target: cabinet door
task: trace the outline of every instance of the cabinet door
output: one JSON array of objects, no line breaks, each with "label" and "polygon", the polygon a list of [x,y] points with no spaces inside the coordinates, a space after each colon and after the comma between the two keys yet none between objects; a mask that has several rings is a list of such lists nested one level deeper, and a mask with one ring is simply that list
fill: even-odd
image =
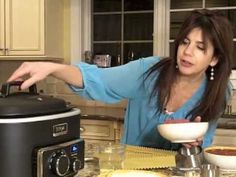
[{"label": "cabinet door", "polygon": [[236,129],[225,129],[217,128],[216,130],[212,144],[214,145],[223,146],[236,146]]},{"label": "cabinet door", "polygon": [[0,55],[3,55],[4,54],[5,40],[4,27],[5,29],[4,25],[5,27],[4,23],[5,25],[4,18],[5,20],[4,7],[4,0],[0,0]]},{"label": "cabinet door", "polygon": [[116,124],[112,121],[104,120],[89,120],[81,119],[81,128],[80,126],[81,133],[81,137],[84,138],[89,139],[106,140],[113,140],[114,142],[115,136],[115,128],[114,124]]},{"label": "cabinet door", "polygon": [[6,37],[6,55],[44,55],[44,0],[24,0],[23,2],[19,0],[7,0],[5,5],[5,9],[6,15],[5,13],[6,21],[5,31]]}]

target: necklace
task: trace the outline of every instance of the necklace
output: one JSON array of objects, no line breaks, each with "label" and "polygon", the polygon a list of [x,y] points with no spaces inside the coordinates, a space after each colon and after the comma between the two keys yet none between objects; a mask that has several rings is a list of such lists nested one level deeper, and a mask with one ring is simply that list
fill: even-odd
[{"label": "necklace", "polygon": [[164,113],[168,115],[171,115],[175,112],[171,112],[166,109],[168,108],[164,108]]}]

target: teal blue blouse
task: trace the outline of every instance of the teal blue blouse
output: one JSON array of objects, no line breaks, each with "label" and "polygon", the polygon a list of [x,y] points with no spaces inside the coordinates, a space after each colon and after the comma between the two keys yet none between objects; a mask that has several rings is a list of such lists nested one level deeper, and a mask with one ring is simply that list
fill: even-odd
[{"label": "teal blue blouse", "polygon": [[[159,133],[157,129],[157,125],[162,124],[167,118],[180,119],[185,118],[187,114],[197,103],[203,94],[206,84],[206,79],[204,80],[199,88],[193,96],[181,107],[171,115],[164,113],[156,114],[156,106],[157,108],[155,97],[150,99],[151,90],[152,90],[155,79],[158,76],[153,74],[146,80],[144,74],[148,69],[161,59],[158,57],[148,57],[146,58],[142,58],[117,67],[105,68],[99,68],[95,65],[90,65],[82,62],[76,65],[81,70],[83,77],[84,87],[81,88],[70,86],[74,92],[88,99],[101,101],[107,103],[116,103],[124,99],[128,100],[124,123],[124,134],[122,139],[122,143],[126,144],[167,149],[177,149],[180,144],[174,144],[163,138]],[[213,137],[217,124],[217,120],[210,122],[209,128],[204,138],[203,147],[209,146],[212,142]]]}]

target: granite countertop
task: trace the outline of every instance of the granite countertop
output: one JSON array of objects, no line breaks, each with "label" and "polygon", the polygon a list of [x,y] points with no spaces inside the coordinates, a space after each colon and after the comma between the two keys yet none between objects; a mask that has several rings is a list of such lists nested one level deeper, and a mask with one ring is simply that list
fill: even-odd
[{"label": "granite countertop", "polygon": [[[85,119],[110,120],[114,120],[123,121],[124,119],[125,112],[125,108],[109,107],[103,107],[85,106],[75,106],[78,107],[81,111],[81,119]],[[236,113],[234,114],[224,114],[220,119],[218,126],[218,128],[235,129],[236,129]]]},{"label": "granite countertop", "polygon": [[[100,172],[99,164],[99,160],[95,158],[93,160],[92,158],[90,159],[85,161],[84,169],[80,170],[76,176],[74,177],[95,177],[99,176]],[[159,171],[169,174],[170,172],[170,170],[168,169],[158,169],[160,170],[156,170],[154,171]],[[178,177],[183,177],[181,176],[175,176]]]},{"label": "granite countertop", "polygon": [[81,111],[81,119],[95,119],[93,118],[104,120],[118,120],[123,121],[125,113],[125,109],[123,108],[105,107],[86,107],[80,106],[78,107]]},{"label": "granite countertop", "polygon": [[223,113],[222,118],[231,118],[236,119],[236,113],[235,112],[233,113],[228,114],[224,114]]},{"label": "granite countertop", "polygon": [[85,160],[84,168],[78,172],[78,174],[74,177],[97,177],[100,173],[99,163],[98,159],[94,158],[89,159]]},{"label": "granite countertop", "polygon": [[[100,173],[99,163],[98,159],[90,159],[85,162],[84,169],[80,170],[76,176],[74,177],[97,177]],[[167,169],[164,168],[160,169],[153,170],[156,171],[162,172],[166,174],[167,174],[171,177],[184,177],[184,172],[176,171],[175,169],[165,168]],[[221,169],[220,173],[220,177],[235,177],[236,175],[236,171],[222,171]]]}]

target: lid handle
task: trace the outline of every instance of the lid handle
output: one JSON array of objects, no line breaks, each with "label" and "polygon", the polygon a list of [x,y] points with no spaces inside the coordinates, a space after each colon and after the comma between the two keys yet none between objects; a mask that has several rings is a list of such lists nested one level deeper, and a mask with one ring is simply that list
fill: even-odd
[{"label": "lid handle", "polygon": [[[13,82],[4,83],[2,86],[1,91],[1,95],[2,97],[6,97],[10,95],[10,88],[13,86],[18,86],[20,91],[20,86],[22,85],[23,81],[11,81]],[[37,94],[37,89],[36,84],[33,84],[33,85],[29,87],[29,93],[36,94]]]}]

